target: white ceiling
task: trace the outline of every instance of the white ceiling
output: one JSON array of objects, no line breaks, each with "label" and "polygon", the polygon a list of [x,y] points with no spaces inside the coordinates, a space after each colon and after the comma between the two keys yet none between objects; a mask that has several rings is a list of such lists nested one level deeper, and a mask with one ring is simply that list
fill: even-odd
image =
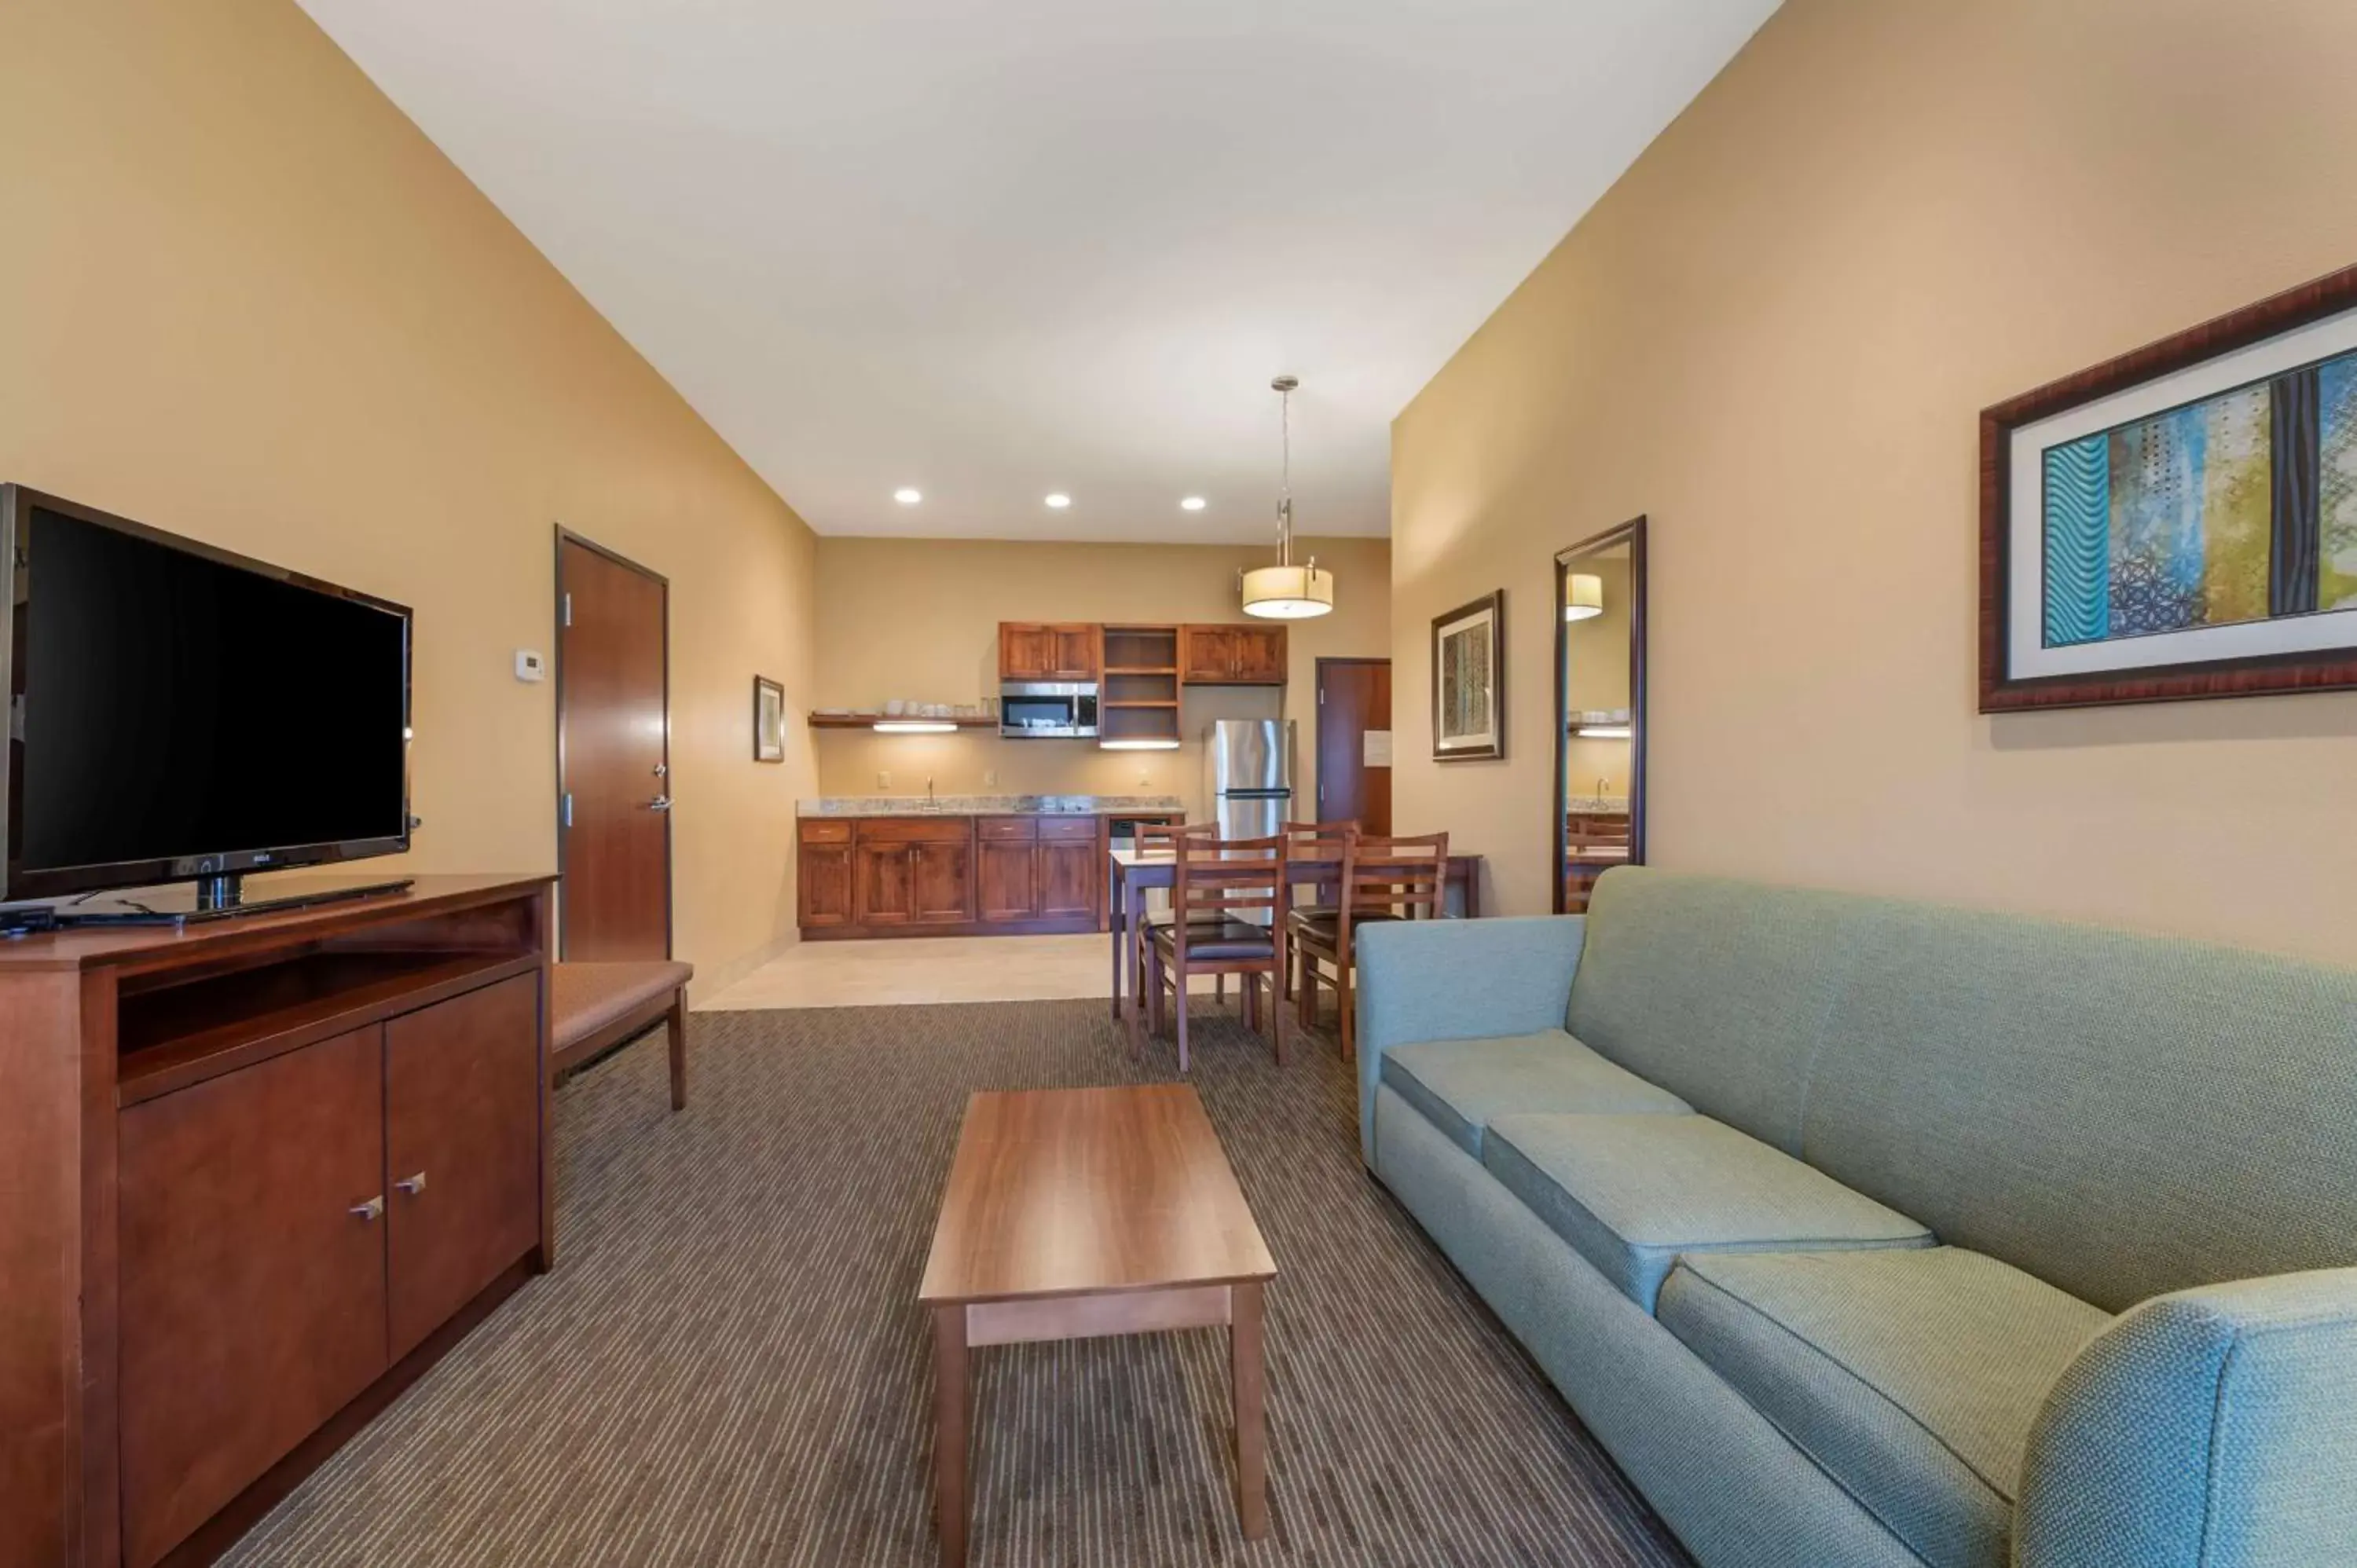
[{"label": "white ceiling", "polygon": [[[1774,8],[1776,0],[300,0],[309,13],[808,521],[822,533],[1215,541],[1271,538],[1278,442],[1273,373],[1295,372],[1295,491],[1305,533],[1388,532],[1388,422]],[[923,489],[917,508],[890,499],[902,484]],[[1050,489],[1074,498],[1060,514],[1041,505]]]}]

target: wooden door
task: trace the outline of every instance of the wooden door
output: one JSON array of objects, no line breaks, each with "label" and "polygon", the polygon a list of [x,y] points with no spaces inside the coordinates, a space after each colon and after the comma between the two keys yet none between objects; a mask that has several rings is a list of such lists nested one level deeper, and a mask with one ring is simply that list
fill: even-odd
[{"label": "wooden door", "polygon": [[1252,626],[1234,628],[1232,633],[1232,667],[1233,679],[1240,684],[1282,684],[1286,681],[1288,650],[1286,628],[1281,626]]},{"label": "wooden door", "polygon": [[1039,911],[1043,918],[1062,918],[1084,917],[1094,919],[1099,910],[1098,892],[1107,880],[1099,846],[1099,825],[1095,819],[1042,822],[1038,856]]},{"label": "wooden door", "polygon": [[1027,623],[1000,623],[1000,672],[1002,681],[1050,680],[1057,659],[1056,637],[1048,626]]},{"label": "wooden door", "polygon": [[855,877],[851,824],[847,822],[807,823],[802,832],[798,866],[799,925],[809,929],[849,924],[855,914]]},{"label": "wooden door", "polygon": [[977,918],[984,921],[1028,920],[1039,913],[1035,823],[1020,818],[983,818],[976,822],[974,896]]},{"label": "wooden door", "polygon": [[1188,682],[1219,684],[1232,680],[1235,662],[1234,628],[1211,625],[1190,625],[1181,628],[1181,678]]},{"label": "wooden door", "polygon": [[856,923],[861,925],[894,925],[909,923],[914,912],[910,845],[902,842],[860,843],[854,847],[854,884]]},{"label": "wooden door", "polygon": [[148,1568],[365,1389],[388,1367],[382,1029],[372,1026],[128,1108],[119,1117],[120,1442],[124,1563]]},{"label": "wooden door", "polygon": [[560,957],[576,961],[662,959],[671,951],[671,867],[667,671],[667,585],[662,577],[573,536],[560,534],[558,552],[559,618],[557,678],[559,777]]},{"label": "wooden door", "polygon": [[1391,717],[1391,665],[1388,660],[1320,659],[1317,664],[1318,705],[1318,822],[1356,821],[1371,835],[1392,832],[1392,769],[1387,764],[1367,765],[1367,734],[1378,733],[1378,755],[1387,757]]},{"label": "wooden door", "polygon": [[1053,650],[1052,679],[1073,681],[1094,681],[1100,678],[1103,661],[1100,628],[1094,625],[1060,625],[1049,628]]},{"label": "wooden door", "polygon": [[526,974],[391,1020],[384,1032],[390,1355],[398,1360],[539,1242],[542,1070],[538,980]]},{"label": "wooden door", "polygon": [[971,843],[962,840],[920,842],[910,845],[909,883],[912,922],[925,924],[964,923],[974,918],[974,854]]}]

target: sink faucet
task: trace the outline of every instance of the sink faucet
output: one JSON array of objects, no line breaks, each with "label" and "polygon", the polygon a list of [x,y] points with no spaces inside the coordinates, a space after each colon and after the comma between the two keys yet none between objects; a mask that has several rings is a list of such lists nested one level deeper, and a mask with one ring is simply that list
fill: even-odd
[{"label": "sink faucet", "polygon": [[1599,802],[1609,797],[1609,779],[1606,776],[1598,776],[1595,784],[1595,797]]},{"label": "sink faucet", "polygon": [[928,811],[936,811],[940,808],[934,791],[934,780],[932,776],[928,776],[926,781]]}]

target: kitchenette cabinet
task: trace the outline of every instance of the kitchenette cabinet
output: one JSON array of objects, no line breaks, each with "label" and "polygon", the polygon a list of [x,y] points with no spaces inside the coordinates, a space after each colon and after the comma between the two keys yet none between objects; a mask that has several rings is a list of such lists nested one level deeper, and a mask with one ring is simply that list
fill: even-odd
[{"label": "kitchenette cabinet", "polygon": [[[1104,922],[1109,812],[1094,811],[943,811],[917,814],[807,816],[799,821],[798,910],[802,934],[807,939],[925,935],[1051,934],[1098,930]],[[1181,811],[1151,806],[1115,812],[1121,821],[1177,821]]]},{"label": "kitchenette cabinet", "polygon": [[999,629],[1001,682],[1058,681],[1062,682],[1095,682],[1101,677],[1103,664],[1101,628],[1094,624],[1067,623],[1001,623]]},{"label": "kitchenette cabinet", "polygon": [[1197,625],[1181,627],[1179,642],[1181,678],[1186,684],[1225,685],[1283,685],[1286,682],[1288,652],[1286,628],[1259,624]]}]

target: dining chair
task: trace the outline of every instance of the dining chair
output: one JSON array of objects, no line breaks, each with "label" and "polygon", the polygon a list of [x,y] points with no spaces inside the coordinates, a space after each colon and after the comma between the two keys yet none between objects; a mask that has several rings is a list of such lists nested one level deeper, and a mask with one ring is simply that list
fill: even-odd
[{"label": "dining chair", "polygon": [[1572,812],[1566,814],[1565,867],[1564,914],[1585,914],[1595,882],[1606,868],[1625,862],[1631,841],[1630,820],[1626,813]]},{"label": "dining chair", "polygon": [[[1166,987],[1175,999],[1177,1039],[1180,1071],[1189,1069],[1189,1002],[1190,978],[1195,974],[1238,975],[1246,1026],[1259,1030],[1264,982],[1274,1049],[1279,1065],[1284,1061],[1284,1017],[1278,996],[1286,955],[1288,897],[1284,836],[1233,841],[1189,834],[1175,838],[1171,920],[1149,930],[1150,1030],[1161,1032]],[[1265,918],[1265,926],[1248,917]]]},{"label": "dining chair", "polygon": [[[1356,821],[1318,822],[1286,822],[1281,829],[1287,842],[1288,865],[1314,865],[1314,893],[1307,902],[1296,902],[1289,912],[1292,929],[1297,933],[1305,918],[1334,913],[1339,897],[1344,845],[1362,830]],[[1289,965],[1284,979],[1284,996],[1291,1001],[1296,992],[1294,974]],[[1297,889],[1304,883],[1298,877],[1293,885]]]},{"label": "dining chair", "polygon": [[[1353,1000],[1354,934],[1360,925],[1406,918],[1440,918],[1446,912],[1449,834],[1382,837],[1354,833],[1344,844],[1340,900],[1334,910],[1291,922],[1291,947],[1297,957],[1297,1026],[1315,1027],[1319,983],[1329,984],[1336,995],[1340,1051],[1345,1061],[1355,1058],[1355,1024]],[[1333,967],[1330,982],[1318,970],[1321,961]]]},{"label": "dining chair", "polygon": [[[1188,836],[1217,836],[1218,825],[1212,822],[1187,823],[1143,823],[1135,829],[1138,853],[1147,854],[1171,853],[1178,839]],[[1167,900],[1158,908],[1145,908],[1136,927],[1125,935],[1131,945],[1132,973],[1142,976],[1146,973],[1148,934],[1155,928],[1171,923],[1171,907]],[[1224,1005],[1224,975],[1217,978],[1218,992],[1215,1000]],[[1146,899],[1155,898],[1160,890],[1147,890]]]}]

